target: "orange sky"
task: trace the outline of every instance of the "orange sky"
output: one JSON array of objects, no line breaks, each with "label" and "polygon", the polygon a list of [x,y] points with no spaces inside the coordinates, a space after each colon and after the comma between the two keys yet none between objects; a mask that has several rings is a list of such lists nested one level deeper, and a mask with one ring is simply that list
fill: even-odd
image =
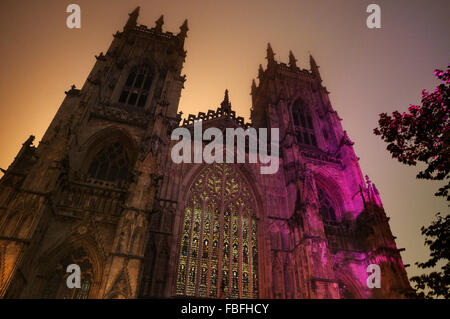
[{"label": "orange sky", "polygon": [[[318,63],[333,106],[343,120],[343,126],[352,140],[364,174],[368,174],[379,190],[394,234],[398,237],[397,246],[407,248],[402,254],[404,262],[413,265],[408,270],[408,275],[418,274],[413,262],[426,259],[428,253],[423,244],[424,239],[420,234],[420,226],[430,223],[437,211],[449,212],[445,202],[432,196],[440,185],[434,182],[416,180],[417,167],[407,167],[393,160],[385,149],[386,145],[372,133],[380,112],[405,111],[410,103],[419,103],[422,88],[433,89],[436,85],[433,74],[435,67],[444,68],[450,61],[450,43],[447,38],[450,28],[450,2],[445,0],[422,1],[400,0],[393,1],[333,0],[288,0],[220,1],[211,0],[161,1],[109,0],[95,1],[77,0],[65,1],[47,0],[33,1],[1,0],[0,5],[0,67],[1,71],[0,86],[0,168],[7,168],[22,144],[33,133],[39,141],[64,97],[64,91],[74,84],[81,88],[95,61],[94,55],[106,51],[116,30],[121,30],[131,10],[140,4],[141,14],[138,23],[152,26],[161,13],[165,15],[164,29],[176,33],[185,18],[189,19],[189,30],[186,46],[188,53],[184,69],[187,79],[180,103],[180,109],[186,114],[216,108],[222,99],[224,89],[228,88],[234,109],[248,120],[251,101],[249,96],[251,79],[256,77],[259,63],[265,64],[265,46],[270,41],[278,59],[287,62],[289,49],[293,51],[300,67],[308,68],[308,54],[312,53]],[[371,3],[380,4],[382,12],[382,29],[369,31],[365,23],[367,17],[366,6]],[[66,8],[72,2],[81,6],[82,28],[78,30],[66,28]]]}]

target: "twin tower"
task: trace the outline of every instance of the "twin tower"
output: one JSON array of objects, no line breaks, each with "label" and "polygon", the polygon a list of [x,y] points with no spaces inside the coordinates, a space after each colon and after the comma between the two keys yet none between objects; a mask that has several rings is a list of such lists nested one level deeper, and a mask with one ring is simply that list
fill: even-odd
[{"label": "twin tower", "polygon": [[[405,270],[376,187],[368,178],[364,179],[350,139],[342,128],[339,116],[332,107],[315,61],[311,56],[310,70],[299,69],[291,52],[288,65],[277,61],[270,45],[267,49],[267,66],[259,68],[258,83],[252,82],[251,124],[236,115],[227,96],[218,108],[182,119],[177,107],[186,77],[181,72],[186,56],[184,45],[188,30],[187,20],[182,24],[178,33],[164,32],[162,16],[151,29],[137,23],[139,12],[139,7],[131,13],[123,31],[117,32],[106,54],[100,53],[82,89],[71,87],[40,143],[34,147],[32,135],[24,144],[0,180],[0,298],[119,298],[186,297],[221,298],[399,298],[410,288]],[[276,174],[261,175],[259,164],[236,164],[174,163],[170,156],[172,130],[181,126],[192,130],[195,120],[202,120],[203,128],[280,128],[280,168]],[[72,263],[81,268],[81,288],[67,288],[67,267]],[[368,265],[379,265],[381,272],[380,289],[367,286]]]}]

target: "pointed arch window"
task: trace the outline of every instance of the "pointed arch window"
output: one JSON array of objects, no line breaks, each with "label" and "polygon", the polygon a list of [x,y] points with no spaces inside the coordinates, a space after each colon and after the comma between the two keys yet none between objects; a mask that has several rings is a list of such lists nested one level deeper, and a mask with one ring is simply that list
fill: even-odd
[{"label": "pointed arch window", "polygon": [[86,299],[89,297],[89,293],[91,288],[91,280],[88,275],[87,277],[86,275],[87,279],[86,277],[81,283],[81,288],[76,290],[75,299]]},{"label": "pointed arch window", "polygon": [[190,189],[190,196],[186,206],[179,251],[176,291],[176,295],[216,298],[258,298],[259,294],[258,275],[258,257],[257,224],[253,208],[253,200],[247,187],[238,173],[233,166],[225,164],[213,164],[204,170]]},{"label": "pointed arch window", "polygon": [[100,180],[106,180],[104,181],[114,182],[126,180],[129,174],[130,158],[124,147],[120,142],[117,141],[102,149],[95,155],[90,164],[87,173],[88,177]]},{"label": "pointed arch window", "polygon": [[320,213],[324,222],[326,223],[329,222],[336,222],[336,215],[335,210],[330,201],[327,195],[320,189],[318,191],[318,195],[320,206]]},{"label": "pointed arch window", "polygon": [[[88,255],[83,247],[79,247],[79,248],[71,250],[71,253],[65,255],[57,264],[54,270],[52,270],[51,275],[43,291],[43,298],[54,299],[85,299],[89,298],[90,293],[92,286],[93,270],[93,266]],[[67,278],[70,274],[66,272],[67,266],[71,264],[77,264],[81,270],[81,287],[72,289],[67,287]]]},{"label": "pointed arch window", "polygon": [[132,106],[144,107],[146,103],[149,93],[150,88],[153,80],[153,75],[150,67],[146,65],[136,68],[132,69],[128,75],[128,76],[119,98],[119,103],[120,103]]},{"label": "pointed arch window", "polygon": [[327,239],[328,243],[328,248],[334,253],[337,249],[341,248],[345,248],[344,242],[342,240],[341,232],[337,221],[335,208],[333,207],[332,203],[326,193],[324,193],[319,187],[318,192],[319,205],[320,205],[319,210],[324,226],[325,235]]},{"label": "pointed arch window", "polygon": [[312,116],[310,110],[303,104],[301,100],[297,100],[293,106],[293,117],[297,138],[300,143],[310,145],[317,146],[317,142],[315,133],[314,128]]}]

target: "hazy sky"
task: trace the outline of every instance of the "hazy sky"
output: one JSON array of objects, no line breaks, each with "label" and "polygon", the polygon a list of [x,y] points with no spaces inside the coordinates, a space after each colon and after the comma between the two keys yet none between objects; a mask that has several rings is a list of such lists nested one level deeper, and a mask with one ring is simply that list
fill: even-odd
[{"label": "hazy sky", "polygon": [[[402,254],[404,262],[413,266],[407,269],[409,276],[418,274],[413,262],[426,259],[428,255],[420,229],[421,225],[429,224],[437,211],[449,213],[446,202],[433,196],[440,184],[415,179],[418,168],[404,166],[393,159],[385,149],[387,145],[371,132],[377,124],[378,113],[396,110],[405,111],[409,104],[419,104],[422,89],[433,89],[437,84],[433,74],[434,68],[443,68],[450,63],[449,18],[450,0],[349,1],[319,0],[189,1],[161,1],[109,0],[97,1],[75,0],[67,1],[45,0],[34,1],[0,0],[0,67],[1,71],[0,84],[0,168],[7,168],[28,136],[33,133],[39,141],[63,99],[64,93],[72,84],[81,87],[95,61],[94,56],[106,51],[116,31],[121,30],[130,12],[137,6],[141,6],[139,23],[152,26],[162,13],[165,17],[164,30],[177,33],[185,17],[189,19],[189,31],[186,46],[188,53],[184,69],[187,79],[180,103],[180,109],[186,114],[216,108],[222,99],[224,90],[228,88],[234,109],[248,120],[251,103],[250,92],[251,79],[256,77],[259,63],[266,64],[265,53],[267,42],[271,43],[278,59],[287,63],[289,48],[293,51],[301,68],[309,68],[308,53],[312,53],[319,65],[324,84],[330,92],[331,103],[343,120],[342,124],[352,140],[364,174],[368,174],[379,190],[398,246],[407,249]],[[72,2],[81,6],[82,28],[78,30],[66,28],[66,8]],[[366,28],[366,8],[371,3],[380,4],[382,28],[377,30]]]}]

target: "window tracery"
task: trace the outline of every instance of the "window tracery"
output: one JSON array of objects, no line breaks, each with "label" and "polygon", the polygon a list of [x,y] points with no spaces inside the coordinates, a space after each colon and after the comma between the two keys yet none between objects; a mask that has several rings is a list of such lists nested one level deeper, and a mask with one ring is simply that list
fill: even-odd
[{"label": "window tracery", "polygon": [[120,96],[119,102],[124,104],[133,106],[144,107],[147,100],[150,88],[153,80],[153,76],[150,67],[145,65],[131,70],[128,76]]},{"label": "window tracery", "polygon": [[324,222],[336,222],[336,215],[335,210],[329,199],[324,192],[320,189],[318,191],[318,195],[320,206],[320,213],[322,217]]},{"label": "window tracery", "polygon": [[293,106],[293,117],[296,133],[299,143],[317,146],[317,142],[314,129],[313,123],[312,116],[309,110],[301,101],[302,100],[297,100]]},{"label": "window tracery", "polygon": [[245,183],[233,166],[225,164],[213,164],[204,169],[191,188],[189,200],[186,206],[181,238],[177,277],[176,295],[219,298],[258,298],[258,265],[257,226],[253,208],[253,200]]},{"label": "window tracery", "polygon": [[117,141],[102,149],[95,155],[90,164],[87,175],[91,178],[113,182],[121,180],[125,180],[128,178],[130,163],[130,159],[128,154],[120,142]]},{"label": "window tracery", "polygon": [[[87,253],[83,247],[78,247],[60,259],[52,273],[44,289],[43,298],[72,299],[88,299],[92,287],[93,279],[93,266]],[[67,277],[71,274],[66,272],[67,266],[71,264],[77,264],[81,270],[81,287],[71,289],[67,287]]]}]

